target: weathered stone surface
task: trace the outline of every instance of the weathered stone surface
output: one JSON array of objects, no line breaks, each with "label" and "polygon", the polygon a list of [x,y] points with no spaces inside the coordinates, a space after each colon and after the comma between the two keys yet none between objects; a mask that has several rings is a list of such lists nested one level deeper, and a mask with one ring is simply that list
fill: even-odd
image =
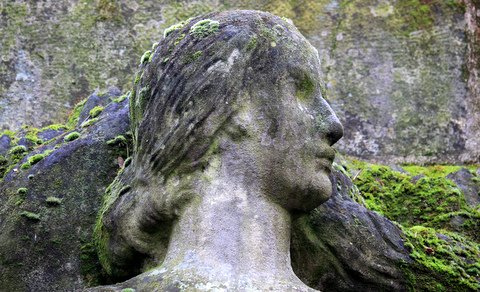
[{"label": "weathered stone surface", "polygon": [[23,123],[40,126],[52,121],[61,121],[73,104],[98,87],[118,86],[125,91],[130,89],[132,73],[144,51],[150,48],[152,43],[160,38],[165,28],[174,23],[199,14],[235,8],[266,10],[292,19],[299,29],[320,52],[329,101],[348,131],[340,147],[346,153],[374,160],[386,160],[399,162],[426,161],[433,162],[478,161],[480,135],[478,70],[479,66],[478,13],[480,4],[472,0],[432,1],[409,0],[401,1],[346,1],[332,0],[310,1],[247,0],[237,1],[137,1],[133,0],[43,1],[4,1],[0,3],[0,37],[3,41],[0,50],[0,127],[19,128]]},{"label": "weathered stone surface", "polygon": [[82,123],[86,121],[89,117],[89,114],[92,109],[97,106],[104,107],[109,103],[115,98],[121,95],[121,91],[115,87],[111,87],[105,92],[100,93],[97,89],[93,94],[89,96],[83,107],[82,111],[80,113],[77,126],[80,127]]},{"label": "weathered stone surface", "polygon": [[408,250],[404,247],[401,230],[386,218],[365,208],[352,200],[349,193],[355,191],[352,181],[346,176],[337,170],[332,176],[334,191],[331,198],[324,204],[306,216],[301,217],[294,221],[291,250],[293,267],[298,276],[312,287],[322,291],[407,291],[407,282],[400,266],[411,263]]},{"label": "weathered stone surface", "polygon": [[322,95],[324,91],[318,53],[291,23],[269,13],[245,10],[209,14],[191,19],[168,33],[153,52],[144,55],[139,79],[131,97],[131,119],[135,150],[130,164],[109,188],[95,231],[101,262],[108,274],[135,277],[111,288],[118,289],[130,287],[140,291],[166,291],[172,289],[200,291],[223,289],[230,291],[313,291],[292,272],[289,249],[290,243],[291,213],[310,211],[328,199],[332,191],[329,175],[335,152],[331,146],[343,136],[343,129],[338,119]]},{"label": "weathered stone surface", "polygon": [[0,138],[0,155],[5,155],[10,147],[11,143],[11,138],[7,135],[2,135]]},{"label": "weathered stone surface", "polygon": [[[0,184],[0,286],[2,291],[71,291],[97,282],[99,277],[95,253],[91,240],[92,229],[105,188],[111,181],[119,168],[117,156],[126,156],[125,147],[107,145],[107,141],[118,135],[123,134],[128,130],[128,100],[121,103],[110,103],[100,115],[97,123],[83,129],[77,128],[81,136],[72,141],[64,141],[65,135],[61,135],[49,144],[35,148],[30,154],[22,159],[15,168],[11,170]],[[50,154],[34,164],[28,170],[19,167],[35,154],[44,153],[48,150],[54,150]]]},{"label": "weathered stone surface", "polygon": [[468,205],[472,208],[476,208],[480,203],[480,184],[477,177],[476,177],[467,169],[464,168],[456,172],[450,174],[446,177],[455,182],[458,187],[462,190],[463,194]]}]

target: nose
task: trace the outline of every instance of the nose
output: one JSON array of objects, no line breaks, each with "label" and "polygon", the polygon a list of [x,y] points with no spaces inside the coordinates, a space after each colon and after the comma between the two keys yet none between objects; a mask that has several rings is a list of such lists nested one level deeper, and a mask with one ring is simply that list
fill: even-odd
[{"label": "nose", "polygon": [[343,127],[341,123],[333,110],[328,103],[324,100],[323,99],[324,107],[323,114],[324,116],[326,128],[325,129],[325,136],[330,146],[334,145],[335,143],[343,137],[344,132]]},{"label": "nose", "polygon": [[326,136],[328,142],[330,146],[334,145],[335,143],[343,137],[344,132],[343,127],[335,113],[332,112],[332,116],[329,117]]}]

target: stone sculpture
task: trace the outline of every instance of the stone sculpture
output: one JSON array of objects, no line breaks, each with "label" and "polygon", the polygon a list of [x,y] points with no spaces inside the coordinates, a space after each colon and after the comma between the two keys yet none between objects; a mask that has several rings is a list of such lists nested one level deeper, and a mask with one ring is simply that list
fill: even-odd
[{"label": "stone sculpture", "polygon": [[100,259],[105,270],[121,280],[131,279],[113,286],[98,287],[92,290],[109,291],[133,288],[138,291],[229,290],[315,291],[301,282],[293,272],[290,261],[290,233],[292,218],[317,207],[328,199],[333,189],[329,177],[335,152],[331,146],[343,136],[342,126],[325,99],[318,53],[288,20],[266,13],[254,11],[233,11],[212,14],[185,21],[165,31],[165,39],[142,57],[142,71],[136,79],[135,89],[130,98],[130,111],[134,140],[134,152],[132,160],[109,188],[95,230]]}]

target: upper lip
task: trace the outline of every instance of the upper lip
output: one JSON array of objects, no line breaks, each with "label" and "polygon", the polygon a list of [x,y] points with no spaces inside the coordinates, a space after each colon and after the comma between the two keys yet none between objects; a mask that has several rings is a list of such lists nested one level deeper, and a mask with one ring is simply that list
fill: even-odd
[{"label": "upper lip", "polygon": [[334,149],[330,147],[327,147],[324,149],[316,155],[318,158],[322,158],[326,159],[331,163],[333,163],[335,156],[335,151]]}]

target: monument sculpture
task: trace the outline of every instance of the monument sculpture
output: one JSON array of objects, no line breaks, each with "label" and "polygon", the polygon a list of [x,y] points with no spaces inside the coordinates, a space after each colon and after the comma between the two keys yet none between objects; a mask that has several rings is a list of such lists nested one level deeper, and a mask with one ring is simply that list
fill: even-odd
[{"label": "monument sculpture", "polygon": [[95,288],[91,291],[114,291],[130,288],[140,291],[259,291],[314,291],[299,280],[292,270],[290,259],[290,233],[292,217],[314,209],[328,199],[332,191],[329,177],[335,152],[331,146],[343,136],[342,126],[325,99],[317,51],[288,20],[266,13],[255,11],[232,11],[211,14],[185,21],[166,30],[164,39],[142,57],[142,68],[135,81],[135,88],[130,97],[130,111],[134,141],[134,155],[109,188],[95,230],[100,259],[105,270],[119,278],[120,284]]}]

